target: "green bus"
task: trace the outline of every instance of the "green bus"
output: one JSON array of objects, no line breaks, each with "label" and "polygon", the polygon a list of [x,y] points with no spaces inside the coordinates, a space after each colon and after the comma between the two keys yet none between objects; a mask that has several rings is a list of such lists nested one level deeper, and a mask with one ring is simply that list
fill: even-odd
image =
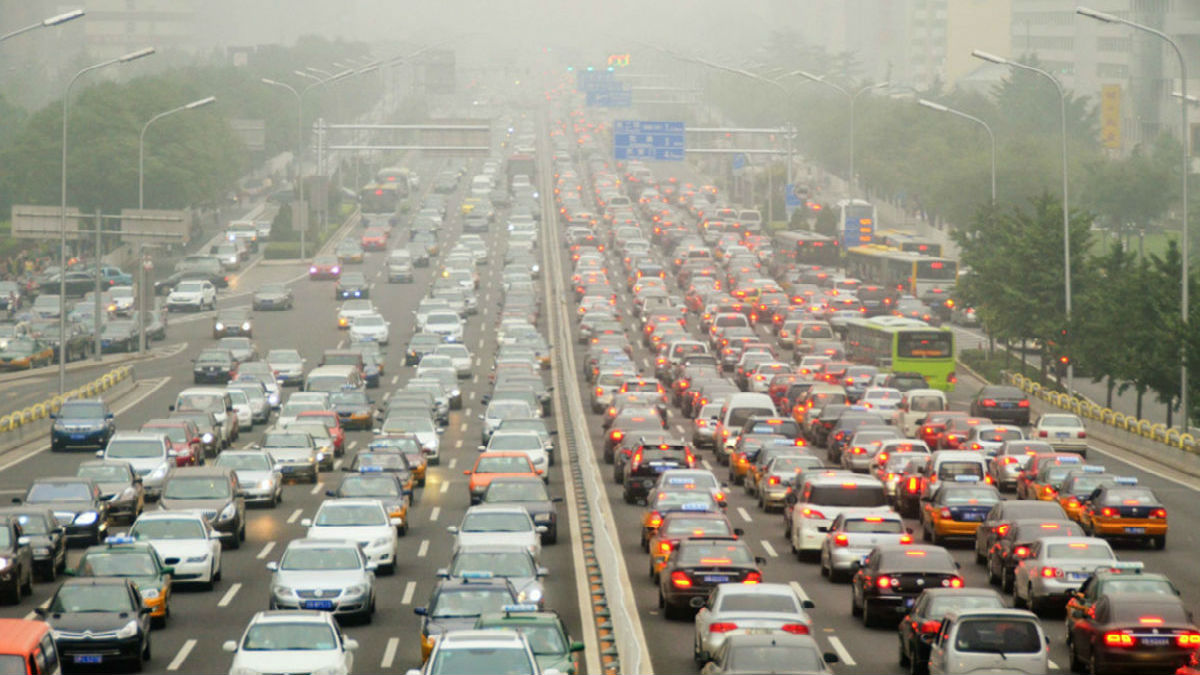
[{"label": "green bus", "polygon": [[949,392],[954,390],[956,379],[955,341],[952,329],[932,326],[918,320],[892,316],[881,316],[867,319],[851,319],[846,322],[845,344],[848,359],[855,362],[872,365],[894,372],[915,372],[923,376],[931,388]]}]

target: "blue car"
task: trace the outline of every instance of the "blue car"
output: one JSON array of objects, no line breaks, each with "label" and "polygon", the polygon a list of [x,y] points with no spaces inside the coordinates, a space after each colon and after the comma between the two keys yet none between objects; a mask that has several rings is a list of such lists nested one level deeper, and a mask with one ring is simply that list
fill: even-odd
[{"label": "blue car", "polygon": [[115,430],[114,415],[103,401],[95,399],[73,399],[64,402],[57,413],[52,414],[53,424],[51,430],[51,451],[75,449],[86,449],[91,450],[104,449]]}]

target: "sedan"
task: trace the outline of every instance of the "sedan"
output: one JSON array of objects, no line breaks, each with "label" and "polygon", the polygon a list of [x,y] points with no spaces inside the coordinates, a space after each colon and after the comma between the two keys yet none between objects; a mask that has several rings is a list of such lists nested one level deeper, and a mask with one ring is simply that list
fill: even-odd
[{"label": "sedan", "polygon": [[343,300],[355,298],[360,299],[370,297],[370,293],[371,287],[365,276],[359,272],[348,272],[341,275],[335,286],[335,300]]},{"label": "sedan", "polygon": [[29,370],[33,368],[49,365],[54,359],[55,350],[51,345],[39,339],[33,338],[11,339],[5,348],[0,351],[0,371]]},{"label": "sedan", "polygon": [[268,283],[263,285],[252,295],[252,307],[254,311],[267,310],[291,310],[294,306],[294,296],[291,290],[285,283]]},{"label": "sedan", "polygon": [[267,563],[266,567],[271,573],[269,609],[297,609],[330,612],[339,617],[355,618],[362,623],[370,623],[375,610],[375,564],[368,561],[358,546],[351,542],[298,539],[289,543],[280,561]]},{"label": "sedan", "polygon": [[67,580],[46,603],[35,608],[37,615],[50,624],[58,654],[64,664],[98,666],[110,672],[118,662],[139,671],[150,656],[150,608],[143,606],[141,595],[131,580],[123,577],[91,577]]},{"label": "sedan", "polygon": [[261,451],[240,451],[228,450],[217,457],[214,466],[233,469],[238,485],[238,493],[247,503],[264,502],[273,508],[282,500],[282,474],[276,466],[273,458],[268,453]]},{"label": "sedan", "polygon": [[455,551],[478,545],[505,544],[519,545],[524,547],[536,557],[541,554],[541,535],[547,529],[543,526],[536,526],[528,514],[522,507],[514,505],[476,505],[468,509],[459,526],[449,526],[448,531],[455,536]]},{"label": "sedan", "polygon": [[311,539],[336,539],[357,542],[370,563],[374,564],[382,574],[393,574],[396,568],[398,541],[396,529],[401,523],[389,518],[380,501],[376,499],[351,499],[343,498],[323,500],[314,517],[302,519],[301,525],[307,528],[307,537]]},{"label": "sedan", "polygon": [[988,385],[979,390],[973,399],[970,406],[970,415],[974,417],[985,417],[990,419],[994,422],[1006,422],[1022,426],[1028,426],[1030,421],[1030,403],[1028,397],[1019,389],[1015,387],[1002,385]]},{"label": "sedan", "polygon": [[308,269],[308,275],[310,280],[314,280],[331,279],[335,280],[339,278],[341,273],[341,264],[336,256],[317,256],[313,260]]},{"label": "sedan", "polygon": [[821,653],[817,642],[811,637],[804,635],[777,636],[773,635],[736,635],[727,640],[701,671],[701,675],[716,675],[740,673],[772,673],[780,675],[818,675],[832,672],[827,664],[838,662],[838,654],[831,652]]},{"label": "sedan", "polygon": [[253,323],[248,311],[244,307],[219,310],[214,320],[212,334],[214,340],[233,336],[252,337],[253,331]]},{"label": "sedan", "polygon": [[367,314],[355,317],[349,328],[350,342],[375,342],[381,345],[387,345],[389,341],[389,330],[390,324],[380,314]]},{"label": "sedan", "polygon": [[1066,451],[1079,452],[1086,457],[1087,443],[1087,432],[1082,421],[1077,415],[1065,413],[1048,413],[1040,416],[1030,435],[1035,439],[1047,442],[1057,451]]},{"label": "sedan", "polygon": [[221,536],[213,530],[204,516],[197,512],[161,512],[142,513],[129,530],[129,535],[139,541],[149,542],[166,563],[174,567],[172,578],[174,583],[198,583],[206,590],[212,590],[215,583],[220,580],[222,571],[221,554]]},{"label": "sedan", "polygon": [[139,342],[139,330],[137,324],[131,321],[108,321],[101,327],[101,353],[124,352],[131,352],[136,350]]},{"label": "sedan", "polygon": [[805,610],[814,606],[810,600],[801,601],[790,585],[780,583],[760,584],[741,584],[727,583],[718,585],[695,616],[693,655],[697,663],[708,662],[727,639],[733,635],[752,634],[774,634],[809,635],[813,623]]},{"label": "sedan", "polygon": [[693,608],[703,608],[712,590],[722,584],[759,584],[762,578],[760,566],[766,563],[764,558],[754,556],[745,542],[734,537],[691,537],[680,541],[677,549],[673,551],[660,574],[658,593],[658,605],[667,619],[674,619]]},{"label": "sedan", "polygon": [[331,675],[346,675],[352,671],[355,653],[359,646],[356,640],[345,637],[330,613],[313,611],[263,611],[255,614],[240,639],[226,641],[221,647],[234,655],[230,672],[319,672]]}]

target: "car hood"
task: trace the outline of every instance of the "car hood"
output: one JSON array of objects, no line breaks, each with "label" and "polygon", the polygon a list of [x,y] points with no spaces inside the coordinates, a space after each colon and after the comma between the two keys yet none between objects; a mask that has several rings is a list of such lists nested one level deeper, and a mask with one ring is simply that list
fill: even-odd
[{"label": "car hood", "polygon": [[209,540],[203,539],[160,539],[158,540],[148,540],[151,545],[162,559],[175,558],[184,559],[203,555],[209,552],[210,546]]},{"label": "car hood", "polygon": [[340,650],[298,650],[294,651],[239,651],[233,661],[231,672],[244,668],[257,672],[280,672],[284,673],[297,672],[313,672],[324,669],[331,669],[337,672],[341,671],[342,656]]},{"label": "car hood", "polygon": [[528,547],[537,545],[540,540],[537,531],[523,532],[466,532],[460,531],[457,535],[456,544],[457,548],[480,546],[503,545],[520,545]]},{"label": "car hood", "polygon": [[377,539],[384,538],[391,538],[396,534],[393,526],[338,527],[318,526],[314,525],[308,529],[306,537],[314,539],[338,539],[361,542],[368,544]]},{"label": "car hood", "polygon": [[130,621],[137,618],[133,612],[91,612],[52,614],[48,615],[48,621],[54,630],[80,633],[87,631],[95,633],[119,630]]},{"label": "car hood", "polygon": [[41,502],[33,502],[29,504],[50,509],[56,514],[65,513],[76,514],[86,511],[93,511],[97,510],[95,505],[91,501],[87,501],[63,500],[65,501]]},{"label": "car hood", "polygon": [[130,486],[130,484],[125,482],[101,482],[97,484],[103,496],[107,497],[108,496],[118,494]]},{"label": "car hood", "polygon": [[352,585],[366,583],[370,580],[365,570],[297,570],[293,571],[281,570],[274,574],[273,585],[277,584],[295,588],[345,588]]}]

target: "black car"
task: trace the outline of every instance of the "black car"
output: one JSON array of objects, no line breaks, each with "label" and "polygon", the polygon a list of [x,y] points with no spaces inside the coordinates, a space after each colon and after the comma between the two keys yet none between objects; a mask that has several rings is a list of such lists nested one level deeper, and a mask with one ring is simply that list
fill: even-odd
[{"label": "black car", "polygon": [[[66,355],[66,362],[81,360],[94,353],[94,337],[91,328],[79,322],[68,319],[65,328],[67,346]],[[55,361],[59,359],[59,321],[55,320],[35,320],[30,322],[30,333],[42,340],[53,348]]]},{"label": "black car", "polygon": [[660,474],[671,469],[691,469],[694,461],[691,450],[686,444],[665,442],[659,443],[643,443],[635,446],[629,460],[626,464],[623,478],[624,492],[623,496],[626,503],[632,504],[645,500],[657,482]]},{"label": "black car", "polygon": [[102,496],[107,502],[109,511],[108,516],[113,522],[119,519],[131,525],[143,510],[145,501],[144,490],[141,477],[136,474],[128,462],[113,460],[96,459],[84,461],[78,465],[76,476],[93,479],[100,488]]},{"label": "black car", "polygon": [[1058,522],[1070,520],[1058,501],[1026,500],[1004,500],[994,505],[976,532],[975,552],[976,562],[982,564],[986,562],[986,556],[999,537],[1004,536],[1014,521],[1030,519],[1052,520]]},{"label": "black car", "polygon": [[22,595],[31,595],[33,590],[33,563],[32,550],[28,540],[22,540],[23,530],[16,517],[9,515],[0,516],[0,600],[5,604],[19,604]]},{"label": "black car", "polygon": [[176,272],[165,279],[160,280],[154,283],[154,291],[156,295],[169,295],[177,284],[183,281],[196,280],[210,281],[217,288],[227,288],[229,284],[228,276],[221,270],[218,262],[216,271],[197,269],[192,269]]},{"label": "black car", "polygon": [[356,299],[364,299],[370,297],[370,285],[363,274],[358,272],[345,272],[338,279],[335,285],[335,300]]},{"label": "black car", "polygon": [[681,618],[685,614],[702,606],[710,592],[720,583],[759,583],[762,577],[760,566],[767,562],[763,557],[755,557],[745,542],[734,537],[693,537],[680,540],[677,549],[673,551],[660,575],[659,582],[658,605],[667,619]]},{"label": "black car", "polygon": [[940,630],[943,618],[950,612],[968,609],[1001,609],[1006,607],[1002,597],[993,590],[976,588],[937,588],[924,590],[916,599],[912,608],[902,619],[899,625],[899,662],[902,667],[907,667],[911,673],[927,673],[930,645],[922,640],[922,635],[935,635]]},{"label": "black car", "polygon": [[136,350],[138,346],[138,326],[133,321],[108,321],[101,328],[101,349],[102,353],[123,352],[128,353]]},{"label": "black car", "polygon": [[32,554],[33,569],[35,576],[44,581],[53,581],[66,566],[66,538],[63,530],[56,521],[53,511],[43,506],[26,505],[0,508],[0,522],[9,517],[15,518],[21,527],[21,535],[28,539]]},{"label": "black car", "polygon": [[1000,586],[1002,591],[1007,593],[1012,592],[1015,577],[1014,570],[1021,561],[1029,555],[1031,544],[1038,538],[1049,536],[1085,536],[1082,528],[1075,522],[1067,520],[1028,519],[1011,522],[1004,529],[1003,534],[999,534],[987,554],[987,576],[989,583]]},{"label": "black car", "polygon": [[252,307],[255,311],[266,310],[291,310],[294,305],[294,297],[292,291],[285,283],[268,283],[261,286],[252,297]]},{"label": "black car", "polygon": [[1028,426],[1030,422],[1030,400],[1019,388],[1003,385],[987,385],[980,389],[973,399],[970,405],[970,415],[974,417],[985,417],[997,423],[1004,422],[1024,426]]},{"label": "black car", "polygon": [[405,357],[405,366],[411,366],[419,364],[421,358],[428,354],[433,353],[438,346],[444,344],[444,341],[440,335],[429,333],[416,333],[411,337]]},{"label": "black car", "polygon": [[114,415],[101,399],[71,399],[63,403],[57,412],[50,415],[53,422],[51,429],[51,450],[81,449],[96,450],[104,448],[115,431]]},{"label": "black car", "polygon": [[913,372],[893,372],[884,380],[883,387],[892,388],[905,392],[914,389],[919,389],[928,388],[929,384],[925,377],[919,373]]},{"label": "black car", "polygon": [[1200,631],[1194,623],[1190,612],[1179,597],[1153,592],[1106,593],[1097,600],[1091,611],[1069,622],[1067,640],[1071,672],[1111,673],[1116,672],[1143,673],[1172,673],[1188,663],[1200,640]]},{"label": "black car", "polygon": [[542,544],[554,544],[557,540],[557,511],[555,504],[563,501],[562,497],[550,497],[542,480],[538,477],[511,476],[494,478],[485,490],[480,499],[480,504],[505,504],[518,505],[524,508],[536,526],[545,527],[546,531],[541,534]]},{"label": "black car", "polygon": [[[35,611],[54,631],[55,645],[64,666],[99,666],[109,673],[118,662],[139,671],[150,656],[150,607],[144,607],[138,590],[130,579],[119,577],[91,577],[71,579],[61,585],[46,605],[37,607]],[[131,632],[129,624],[135,624]]]},{"label": "black car", "polygon": [[852,615],[862,618],[864,625],[870,626],[889,621],[892,625],[914,605],[918,594],[929,588],[961,588],[964,583],[954,559],[946,549],[939,546],[918,545],[889,545],[874,547],[861,564],[857,564],[852,583]]},{"label": "black car", "polygon": [[24,498],[15,498],[14,502],[43,507],[53,511],[57,526],[64,528],[68,541],[77,540],[89,545],[98,544],[108,530],[108,506],[97,483],[90,478],[70,477],[48,477],[35,479],[28,489]]},{"label": "black car", "polygon": [[246,308],[231,308],[218,311],[214,319],[212,335],[215,340],[226,337],[253,337],[253,325],[252,318]]},{"label": "black car", "polygon": [[199,353],[193,361],[193,378],[194,384],[203,384],[207,383],[226,384],[232,381],[238,365],[232,354],[228,350],[214,349],[205,349]]}]

